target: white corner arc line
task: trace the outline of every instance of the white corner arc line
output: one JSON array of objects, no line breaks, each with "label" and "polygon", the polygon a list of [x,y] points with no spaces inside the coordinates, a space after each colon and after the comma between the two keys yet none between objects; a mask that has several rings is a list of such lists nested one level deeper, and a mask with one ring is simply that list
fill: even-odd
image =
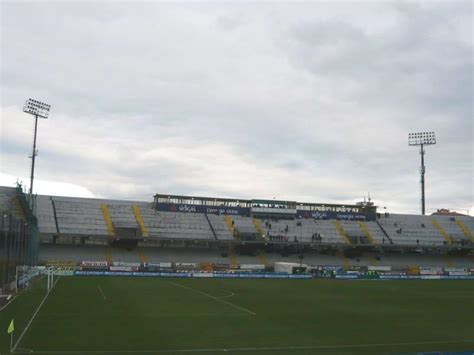
[{"label": "white corner arc line", "polygon": [[168,282],[176,287],[178,287],[190,290],[210,298],[219,302],[223,303],[232,307],[240,310],[252,315],[256,315],[256,313],[250,310],[237,305],[232,303],[216,297],[204,292],[195,289],[190,287],[186,286],[170,281]]},{"label": "white corner arc line", "polygon": [[[51,291],[48,291],[45,296],[39,305],[23,331],[20,335],[20,336],[17,340],[12,349],[12,352],[14,352],[31,325],[34,319],[39,312],[49,295]],[[60,276],[59,275],[53,285],[52,289],[54,289],[55,284],[56,285],[60,278]]]}]

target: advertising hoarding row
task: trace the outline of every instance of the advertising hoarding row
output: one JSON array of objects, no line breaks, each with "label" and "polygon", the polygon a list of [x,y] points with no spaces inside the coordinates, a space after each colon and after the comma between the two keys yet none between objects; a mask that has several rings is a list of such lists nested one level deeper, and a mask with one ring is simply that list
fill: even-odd
[{"label": "advertising hoarding row", "polygon": [[[201,205],[173,204],[175,203],[157,203],[155,208],[159,211],[172,212],[195,213],[217,214],[228,215],[250,216],[251,212],[250,208],[242,207],[227,207],[221,206],[221,207]],[[372,221],[376,219],[376,213],[346,212],[324,211],[291,210],[294,212],[295,217],[318,219],[329,219],[352,220]],[[276,208],[275,211],[279,211]]]}]

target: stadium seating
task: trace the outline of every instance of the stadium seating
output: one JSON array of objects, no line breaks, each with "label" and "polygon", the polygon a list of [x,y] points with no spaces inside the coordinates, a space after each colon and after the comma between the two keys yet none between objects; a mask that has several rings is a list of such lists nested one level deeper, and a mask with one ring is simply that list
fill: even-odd
[{"label": "stadium seating", "polygon": [[[324,245],[368,244],[379,245],[390,244],[404,246],[434,246],[457,245],[457,243],[473,243],[474,218],[467,216],[425,216],[398,214],[382,215],[375,221],[352,221],[320,220],[309,218],[284,219],[276,220],[251,218],[244,216],[162,211],[155,210],[152,204],[144,202],[41,196],[37,196],[37,209],[40,232],[44,235],[56,234],[107,238],[114,234],[113,228],[123,227],[136,229],[145,237],[152,239],[207,240],[230,241],[234,239],[234,227],[237,233],[249,235],[271,242],[317,242]],[[8,193],[15,190],[0,189],[0,204],[7,205],[12,203]]]},{"label": "stadium seating", "polygon": [[207,214],[207,216],[210,222],[213,227],[216,234],[217,239],[220,240],[231,240],[233,239],[233,235],[232,235],[226,222],[223,215]]},{"label": "stadium seating", "polygon": [[262,223],[262,227],[267,235],[270,237],[270,240],[274,240],[280,236],[287,237],[290,242],[296,241],[301,242],[310,242],[314,241],[312,236],[318,234],[322,237],[321,244],[344,244],[345,242],[342,236],[340,235],[332,221],[308,219],[296,219],[294,220],[266,220]]},{"label": "stadium seating", "polygon": [[36,216],[38,220],[38,225],[41,232],[47,234],[54,234],[58,233],[55,220],[53,207],[51,199],[44,196],[38,196],[37,201],[36,211]]},{"label": "stadium seating", "polygon": [[[446,232],[450,236],[456,241],[462,241],[460,240],[468,241],[472,241],[472,226],[470,229],[469,226],[471,223],[470,218],[466,218],[461,216],[452,217],[448,216],[435,216],[434,218],[439,224]],[[467,227],[467,233],[463,233],[463,226]]]},{"label": "stadium seating", "polygon": [[[391,214],[387,217],[384,216],[379,219],[379,223],[388,234],[395,244],[406,245],[438,246],[451,244],[451,242],[455,242],[463,240],[467,242],[469,239],[462,231],[455,221],[450,221],[448,216],[424,216],[397,214]],[[463,221],[466,221],[467,226],[471,224],[472,217],[455,217]]]},{"label": "stadium seating", "polygon": [[253,218],[241,216],[231,216],[239,233],[243,233],[250,234],[258,235],[259,234],[252,219]]},{"label": "stadium seating", "polygon": [[213,239],[213,234],[208,222],[203,214],[175,212],[159,212],[156,217],[153,226],[150,226],[150,233],[157,236],[178,239]]},{"label": "stadium seating", "polygon": [[14,205],[13,204],[12,199],[15,195],[15,190],[12,188],[0,187],[0,210],[4,211],[8,211],[14,209]]}]

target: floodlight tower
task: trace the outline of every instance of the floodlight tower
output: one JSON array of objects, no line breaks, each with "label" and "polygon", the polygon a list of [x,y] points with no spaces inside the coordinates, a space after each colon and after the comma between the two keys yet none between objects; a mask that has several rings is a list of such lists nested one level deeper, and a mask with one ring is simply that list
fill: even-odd
[{"label": "floodlight tower", "polygon": [[34,134],[33,147],[31,159],[32,159],[30,181],[30,191],[29,189],[30,200],[33,190],[34,171],[35,165],[35,158],[38,153],[36,149],[37,128],[38,122],[38,117],[41,117],[47,120],[51,106],[48,104],[29,98],[25,103],[23,110],[23,112],[33,115],[35,118]]},{"label": "floodlight tower", "polygon": [[418,132],[416,133],[409,133],[408,138],[408,142],[409,146],[420,146],[421,164],[420,170],[421,178],[420,182],[421,184],[421,203],[422,215],[425,215],[425,179],[424,177],[425,173],[424,156],[425,152],[424,147],[426,145],[432,145],[436,144],[435,132]]}]

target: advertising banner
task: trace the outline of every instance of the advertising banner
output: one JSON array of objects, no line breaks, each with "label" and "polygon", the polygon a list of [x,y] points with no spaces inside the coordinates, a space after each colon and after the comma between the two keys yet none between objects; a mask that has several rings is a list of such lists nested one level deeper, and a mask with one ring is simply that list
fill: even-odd
[{"label": "advertising banner", "polygon": [[190,213],[196,213],[219,214],[233,215],[250,216],[250,208],[234,207],[214,206],[192,205],[183,204],[161,203],[156,204],[156,209],[159,211],[177,212]]},{"label": "advertising banner", "polygon": [[323,219],[330,219],[349,220],[372,221],[376,219],[376,213],[366,213],[348,212],[318,211],[308,211],[298,210],[296,215],[304,218]]},{"label": "advertising banner", "polygon": [[356,274],[336,274],[335,277],[337,279],[357,279],[358,277],[358,275]]},{"label": "advertising banner", "polygon": [[127,272],[138,271],[138,267],[126,266],[110,266],[109,270],[112,271],[120,271]]},{"label": "advertising banner", "polygon": [[196,263],[189,263],[179,262],[175,264],[177,268],[178,267],[193,268],[196,268]]},{"label": "advertising banner", "polygon": [[[159,211],[191,213],[198,213],[230,215],[250,216],[250,208],[242,207],[209,206],[201,205],[175,204],[173,203],[157,203],[155,208]],[[347,212],[321,211],[315,211],[297,210],[296,215],[304,218],[323,219],[355,220],[368,221],[374,221],[376,218],[376,213]],[[278,212],[278,209],[270,209],[274,212]]]},{"label": "advertising banner", "polygon": [[214,274],[212,273],[205,272],[203,273],[193,273],[192,277],[195,278],[213,278],[214,276]]},{"label": "advertising banner", "polygon": [[133,271],[132,276],[150,277],[159,277],[160,275],[160,273],[158,272],[134,272]]},{"label": "advertising banner", "polygon": [[441,267],[420,267],[420,275],[442,275],[443,273],[443,271]]},{"label": "advertising banner", "polygon": [[288,278],[293,279],[311,279],[312,277],[312,275],[308,274],[299,274],[295,275],[288,275]]},{"label": "advertising banner", "polygon": [[447,267],[446,268],[445,266],[444,271],[449,273],[450,272],[465,272],[468,270],[464,268]]},{"label": "advertising banner", "polygon": [[461,276],[447,275],[445,276],[440,276],[441,279],[448,280],[448,279],[455,280],[474,280],[474,275]]},{"label": "advertising banner", "polygon": [[391,271],[392,267],[390,266],[368,266],[368,270],[371,271]]},{"label": "advertising banner", "polygon": [[214,273],[214,278],[239,278],[239,274],[235,273]]},{"label": "advertising banner", "polygon": [[[203,278],[231,278],[254,279],[310,279],[313,277],[309,274],[301,274],[293,275],[274,273],[191,273],[169,272],[135,272],[113,271],[91,271],[77,270],[75,271],[68,271],[66,275],[87,276],[121,276],[144,277],[156,277]],[[408,275],[378,275],[378,278],[371,277],[367,277],[363,275],[349,274],[337,274],[335,279],[346,280],[371,280],[375,281],[380,280],[474,280],[474,275],[424,275],[418,276]],[[19,281],[24,283],[24,280]]]},{"label": "advertising banner", "polygon": [[149,267],[158,268],[170,268],[172,267],[172,263],[170,262],[161,262],[159,263],[147,263],[148,268]]},{"label": "advertising banner", "polygon": [[104,276],[105,272],[106,271],[88,271],[76,270],[78,271],[74,271],[74,275],[81,276]]},{"label": "advertising banner", "polygon": [[108,262],[106,261],[81,261],[80,265],[82,266],[89,267],[106,267],[108,266]]},{"label": "advertising banner", "polygon": [[265,277],[265,275],[264,274],[256,273],[242,273],[238,275],[241,277],[239,278],[247,278],[260,279]]},{"label": "advertising banner", "polygon": [[140,263],[125,262],[117,261],[119,262],[114,261],[113,264],[113,266],[117,266],[132,267],[139,267],[140,265]]},{"label": "advertising banner", "polygon": [[263,264],[241,264],[240,267],[240,269],[258,270],[263,270],[265,269],[265,265]]},{"label": "advertising banner", "polygon": [[469,275],[469,273],[465,271],[453,271],[449,272],[449,275],[454,276],[465,276]]},{"label": "advertising banner", "polygon": [[192,277],[192,273],[188,273],[170,272],[161,272],[160,275],[162,277],[175,277],[184,278],[188,278]]},{"label": "advertising banner", "polygon": [[334,271],[342,270],[343,268],[342,266],[338,265],[324,265],[322,266],[323,270]]},{"label": "advertising banner", "polygon": [[403,275],[386,275],[382,274],[377,278],[382,279],[392,280],[397,279],[401,279]]}]

